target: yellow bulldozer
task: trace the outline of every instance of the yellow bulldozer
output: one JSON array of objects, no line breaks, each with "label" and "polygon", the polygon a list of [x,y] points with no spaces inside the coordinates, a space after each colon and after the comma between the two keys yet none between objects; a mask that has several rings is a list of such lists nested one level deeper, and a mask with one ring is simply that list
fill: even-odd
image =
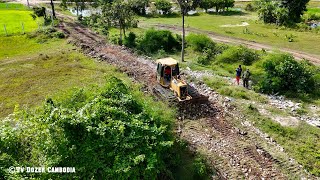
[{"label": "yellow bulldozer", "polygon": [[155,87],[154,88],[154,92],[158,95],[165,99],[170,101],[171,100],[178,99],[179,102],[192,100],[193,99],[200,100],[206,99],[207,101],[207,97],[202,96],[201,94],[197,92],[194,88],[190,86],[184,81],[180,78],[180,71],[178,62],[175,59],[171,58],[162,58],[164,59],[159,59],[156,61],[157,65],[157,70],[156,74],[157,82],[160,84]]}]

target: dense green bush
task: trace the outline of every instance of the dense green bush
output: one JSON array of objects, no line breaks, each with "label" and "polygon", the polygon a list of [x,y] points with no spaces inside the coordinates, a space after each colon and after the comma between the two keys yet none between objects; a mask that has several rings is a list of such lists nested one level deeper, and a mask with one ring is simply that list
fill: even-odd
[{"label": "dense green bush", "polygon": [[161,10],[162,11],[164,15],[169,14],[172,7],[171,2],[167,0],[156,0],[155,3],[156,8],[157,10]]},{"label": "dense green bush", "polygon": [[58,31],[58,32],[53,33],[53,37],[61,39],[65,38],[65,34],[62,32]]},{"label": "dense green bush", "polygon": [[222,52],[222,54],[216,57],[217,61],[218,61],[226,63],[233,63],[237,62],[242,63],[245,65],[250,65],[255,61],[259,59],[259,54],[254,51],[243,46],[240,46],[236,47],[231,47]]},{"label": "dense green bush", "polygon": [[136,47],[136,35],[132,32],[130,32],[128,36],[124,38],[124,45],[127,47],[132,48]]},{"label": "dense green bush", "polygon": [[250,12],[255,11],[256,11],[256,7],[251,3],[248,3],[245,8],[246,11],[252,11]]},{"label": "dense green bush", "polygon": [[178,49],[180,49],[181,44],[178,41],[172,34],[170,31],[164,30],[160,30],[150,29],[146,31],[144,35],[140,40],[138,44],[138,49],[146,53],[153,53],[158,51],[162,49],[167,52],[172,52]]},{"label": "dense green bush", "polygon": [[212,49],[208,48],[206,49],[204,49],[201,55],[197,57],[197,62],[200,64],[204,65],[208,65],[212,62],[213,58],[215,55],[214,51]]},{"label": "dense green bush", "polygon": [[[33,14],[37,17],[44,17],[44,19],[47,19],[46,8],[44,7],[33,7]],[[31,16],[33,17],[35,16]],[[34,19],[36,18],[32,18]]]},{"label": "dense green bush", "polygon": [[257,6],[259,17],[265,23],[274,23],[278,25],[290,25],[292,24],[291,20],[292,21],[289,17],[289,10],[281,5],[281,2],[279,1],[259,0],[261,1],[257,1]]},{"label": "dense green bush", "polygon": [[210,64],[216,55],[221,53],[224,49],[224,46],[221,46],[212,41],[209,37],[203,34],[191,34],[186,37],[187,44],[192,50],[203,53],[197,57],[197,61],[199,64],[206,65]]},{"label": "dense green bush", "polygon": [[187,45],[191,47],[194,51],[203,52],[205,49],[210,48],[212,49],[215,48],[216,43],[212,41],[209,37],[203,34],[189,34],[186,38]]},{"label": "dense green bush", "polygon": [[266,73],[265,77],[261,83],[260,81],[259,87],[261,92],[268,93],[279,93],[283,94],[290,93],[311,93],[317,87],[316,81],[314,77],[315,73],[311,65],[305,62],[297,62],[293,56],[285,54],[271,54],[265,57],[265,61],[263,67]]},{"label": "dense green bush", "polygon": [[172,111],[162,112],[139,94],[130,92],[129,88],[120,80],[115,78],[110,78],[102,90],[90,91],[78,90],[62,102],[55,102],[49,99],[42,108],[30,112],[16,109],[14,115],[0,121],[0,164],[3,169],[0,170],[0,178],[11,176],[7,170],[9,166],[41,166],[50,167],[59,166],[76,167],[76,173],[66,174],[45,173],[41,174],[17,174],[21,176],[31,176],[42,179],[102,179],[147,179],[153,179],[160,173],[165,171],[167,162],[164,162],[164,157],[174,142],[171,133],[171,125],[173,117]]}]

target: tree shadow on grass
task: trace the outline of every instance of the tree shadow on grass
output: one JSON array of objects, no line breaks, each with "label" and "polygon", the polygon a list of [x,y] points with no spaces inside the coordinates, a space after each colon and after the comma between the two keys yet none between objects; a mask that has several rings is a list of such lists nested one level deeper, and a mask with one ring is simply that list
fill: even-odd
[{"label": "tree shadow on grass", "polygon": [[158,14],[148,14],[140,17],[144,17],[149,19],[156,18],[176,18],[181,17],[181,14],[177,13],[172,13],[164,15]]},{"label": "tree shadow on grass", "polygon": [[249,14],[247,13],[242,11],[230,10],[228,11],[216,13],[217,12],[210,12],[206,14],[213,15],[228,16],[244,16]]}]

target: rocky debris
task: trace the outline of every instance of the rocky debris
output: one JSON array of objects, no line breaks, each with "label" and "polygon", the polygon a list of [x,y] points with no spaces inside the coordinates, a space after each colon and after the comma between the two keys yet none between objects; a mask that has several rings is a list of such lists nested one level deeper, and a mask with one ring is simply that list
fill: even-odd
[{"label": "rocky debris", "polygon": [[[280,109],[285,110],[290,110],[291,114],[295,117],[291,117],[291,119],[298,119],[307,123],[313,126],[320,127],[320,115],[311,116],[307,115],[301,115],[297,114],[297,109],[298,111],[301,107],[301,103],[294,103],[293,101],[289,100],[288,100],[283,96],[270,95],[268,96],[269,100],[269,104]],[[312,110],[316,110],[318,108],[314,105],[313,105],[309,108]],[[278,118],[279,122],[280,121],[282,120]],[[288,116],[287,118],[289,118]]]},{"label": "rocky debris", "polygon": [[269,100],[269,104],[280,109],[284,109],[284,110],[289,109],[292,111],[290,112],[295,112],[299,109],[301,108],[301,103],[295,103],[290,100],[288,100],[283,96],[270,95],[268,96]]},{"label": "rocky debris", "polygon": [[303,116],[298,117],[300,118],[300,120],[304,121],[309,124],[313,126],[319,127],[320,129],[320,117],[315,117]]}]

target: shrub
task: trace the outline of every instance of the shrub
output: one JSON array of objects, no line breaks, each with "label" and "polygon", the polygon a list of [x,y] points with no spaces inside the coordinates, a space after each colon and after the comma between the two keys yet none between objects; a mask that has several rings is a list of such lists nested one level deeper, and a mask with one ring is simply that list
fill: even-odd
[{"label": "shrub", "polygon": [[44,19],[47,19],[46,10],[46,8],[44,7],[33,7],[34,16],[35,15],[38,17],[44,17]]},{"label": "shrub", "polygon": [[286,25],[291,24],[291,21],[289,17],[289,10],[284,7],[282,7],[280,2],[276,1],[261,0],[257,2],[258,8],[257,6],[258,10],[259,18],[265,23],[274,23],[278,25]]},{"label": "shrub", "polygon": [[124,41],[124,45],[127,47],[132,48],[136,47],[136,35],[132,32],[131,31],[127,37],[125,37]]},{"label": "shrub", "polygon": [[[139,100],[137,94],[131,93],[129,88],[120,80],[114,77],[109,79],[105,86],[96,92],[77,91],[63,102],[55,102],[49,99],[43,106],[35,111],[29,112],[16,109],[14,115],[0,121],[0,164],[5,163],[3,167],[15,165],[23,166],[40,165],[48,167],[61,166],[76,167],[76,173],[64,174],[35,174],[29,175],[36,179],[154,179],[158,173],[163,172],[165,168],[164,156],[173,143],[173,137],[171,133],[171,125],[174,114],[168,111],[164,114],[157,112],[156,107],[150,108],[147,101],[140,94]],[[0,170],[0,177],[6,177],[7,173]]]},{"label": "shrub", "polygon": [[217,61],[223,62],[226,63],[231,63],[240,62],[244,64],[245,65],[250,65],[255,61],[259,59],[259,55],[254,51],[247,48],[243,46],[239,46],[237,47],[231,47],[223,52],[221,55],[217,56]]},{"label": "shrub", "polygon": [[109,34],[109,28],[107,27],[102,27],[104,26],[100,27],[103,28],[101,30],[102,34],[108,36]]},{"label": "shrub", "polygon": [[120,38],[118,34],[114,34],[114,35],[108,37],[108,38],[111,43],[119,45],[120,44],[119,40],[120,42]]},{"label": "shrub", "polygon": [[55,37],[61,39],[65,38],[65,34],[63,32],[57,31],[59,32],[56,32],[52,35]]},{"label": "shrub", "polygon": [[209,65],[213,59],[213,58],[215,55],[213,50],[209,48],[208,48],[204,50],[201,55],[197,57],[197,62],[200,64],[205,65]]},{"label": "shrub", "polygon": [[187,45],[188,45],[194,50],[199,52],[203,52],[206,48],[214,48],[216,44],[207,36],[203,34],[189,34],[186,38]]},{"label": "shrub", "polygon": [[44,19],[44,25],[47,26],[51,24],[52,24],[52,19],[51,18],[48,18]]},{"label": "shrub", "polygon": [[162,49],[167,52],[172,52],[180,48],[180,44],[170,31],[164,30],[160,30],[150,29],[146,31],[144,35],[140,41],[138,45],[138,49],[146,53],[152,53],[156,52],[161,49]]},{"label": "shrub", "polygon": [[245,8],[246,11],[255,11],[256,9],[252,3],[248,3]]},{"label": "shrub", "polygon": [[206,162],[205,164],[205,159],[200,156],[196,158],[194,163],[193,164],[194,169],[195,173],[194,177],[192,178],[195,179],[206,179],[208,172],[208,168]]},{"label": "shrub", "polygon": [[259,83],[259,88],[261,92],[268,93],[279,93],[284,94],[289,92],[294,93],[310,93],[315,89],[317,85],[314,76],[315,73],[311,66],[305,62],[297,62],[293,56],[285,54],[273,54],[265,57],[265,61],[263,65],[266,75],[262,82]]}]

